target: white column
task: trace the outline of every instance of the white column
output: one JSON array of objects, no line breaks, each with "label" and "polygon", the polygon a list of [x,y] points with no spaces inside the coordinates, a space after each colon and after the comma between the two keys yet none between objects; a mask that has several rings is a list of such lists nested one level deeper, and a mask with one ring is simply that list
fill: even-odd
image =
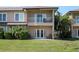
[{"label": "white column", "polygon": [[54,39],[54,8],[52,11],[52,39]]},{"label": "white column", "polygon": [[74,20],[72,12],[70,16],[71,24],[71,36],[72,38],[75,37],[74,34],[74,29],[73,28]]},{"label": "white column", "polygon": [[71,35],[73,39],[73,26],[71,24]]},{"label": "white column", "polygon": [[24,9],[24,13],[23,18],[24,16],[24,22],[25,20],[28,24],[27,14],[27,11],[28,10]]}]

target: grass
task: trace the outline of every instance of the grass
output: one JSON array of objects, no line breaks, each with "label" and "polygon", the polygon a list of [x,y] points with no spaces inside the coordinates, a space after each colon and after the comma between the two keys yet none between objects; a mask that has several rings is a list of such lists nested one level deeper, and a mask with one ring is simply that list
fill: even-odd
[{"label": "grass", "polygon": [[0,51],[2,52],[6,52],[4,51],[9,52],[65,52],[63,51],[68,52],[69,51],[70,52],[74,52],[72,51],[76,52],[79,51],[79,40],[73,41],[59,40],[0,40]]}]

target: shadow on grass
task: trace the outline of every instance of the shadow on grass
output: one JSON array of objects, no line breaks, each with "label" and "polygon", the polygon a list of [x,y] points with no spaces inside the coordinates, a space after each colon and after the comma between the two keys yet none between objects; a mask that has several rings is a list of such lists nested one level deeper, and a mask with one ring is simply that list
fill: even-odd
[{"label": "shadow on grass", "polygon": [[79,40],[79,38],[61,38],[63,39],[60,38],[56,40],[63,40],[70,41],[74,41]]},{"label": "shadow on grass", "polygon": [[[54,40],[62,40],[65,41],[63,40],[68,41],[74,41],[79,40],[79,38],[58,38]],[[35,40],[33,39],[0,39],[1,40]]]}]

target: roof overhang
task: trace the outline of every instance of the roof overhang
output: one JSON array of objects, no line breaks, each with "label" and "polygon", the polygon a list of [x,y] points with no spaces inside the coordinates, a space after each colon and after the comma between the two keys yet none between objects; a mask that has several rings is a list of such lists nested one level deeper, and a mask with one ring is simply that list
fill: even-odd
[{"label": "roof overhang", "polygon": [[27,6],[23,7],[0,7],[0,11],[5,11],[9,10],[7,11],[11,10],[15,11],[16,10],[22,10],[27,9],[25,10],[32,9],[53,9],[57,10],[59,8],[57,7],[45,6]]},{"label": "roof overhang", "polygon": [[45,10],[52,10],[52,9],[56,11],[57,11],[58,7],[54,7],[46,6],[34,6],[32,7],[24,7],[23,10],[27,10],[34,9]]}]

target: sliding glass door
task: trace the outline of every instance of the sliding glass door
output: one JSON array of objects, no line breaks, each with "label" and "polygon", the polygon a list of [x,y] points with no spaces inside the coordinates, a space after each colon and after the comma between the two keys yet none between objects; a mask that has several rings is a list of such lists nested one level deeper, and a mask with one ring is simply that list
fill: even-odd
[{"label": "sliding glass door", "polygon": [[36,38],[40,39],[44,38],[44,29],[36,29]]}]

